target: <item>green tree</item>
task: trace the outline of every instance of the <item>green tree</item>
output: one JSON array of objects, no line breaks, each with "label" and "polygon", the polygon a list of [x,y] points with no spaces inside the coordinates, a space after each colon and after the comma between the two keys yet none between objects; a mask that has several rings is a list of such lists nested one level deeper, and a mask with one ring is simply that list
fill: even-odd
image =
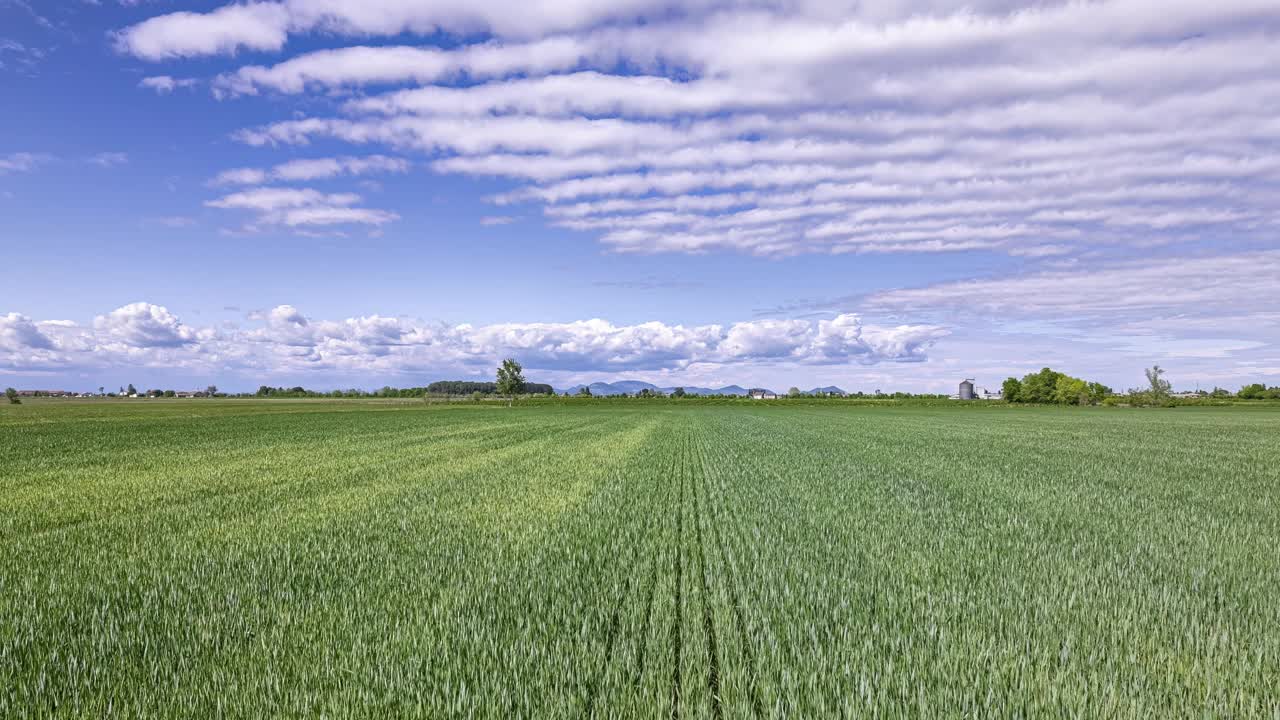
[{"label": "green tree", "polygon": [[497,370],[496,387],[499,394],[507,397],[509,407],[515,396],[523,392],[526,384],[522,366],[513,358],[508,358],[503,360]]},{"label": "green tree", "polygon": [[800,397],[801,393],[798,387],[794,387],[789,388],[787,395],[791,398],[796,398]]},{"label": "green tree", "polygon": [[9,387],[5,391],[5,396],[8,400],[10,404],[21,404],[21,401],[15,388]]},{"label": "green tree", "polygon": [[1171,389],[1171,383],[1163,378],[1164,370],[1157,365],[1153,365],[1153,367],[1144,371],[1149,384],[1149,392],[1153,401],[1159,402],[1167,399]]},{"label": "green tree", "polygon": [[205,391],[208,396],[211,397],[215,396],[218,391],[217,385],[208,385]]},{"label": "green tree", "polygon": [[1087,386],[1084,380],[1061,374],[1055,384],[1053,400],[1058,404],[1081,405],[1088,404]]},{"label": "green tree", "polygon": [[1005,402],[1013,403],[1022,401],[1020,396],[1022,387],[1021,383],[1017,378],[1009,377],[1002,383],[1002,397]]},{"label": "green tree", "polygon": [[136,395],[137,391],[134,385],[130,383],[127,387],[127,389],[125,392],[126,395]]},{"label": "green tree", "polygon": [[581,397],[592,397],[592,393],[589,386],[584,385],[579,388],[577,395]]},{"label": "green tree", "polygon": [[1054,371],[1047,367],[1036,373],[1029,374],[1022,379],[1018,401],[1028,403],[1054,403],[1058,380],[1062,374]]},{"label": "green tree", "polygon": [[1266,387],[1260,383],[1254,383],[1242,387],[1240,391],[1236,394],[1237,398],[1244,399],[1263,399],[1266,394]]},{"label": "green tree", "polygon": [[1101,403],[1112,394],[1112,388],[1096,382],[1089,382],[1086,386],[1086,391],[1089,401],[1093,404],[1097,404]]},{"label": "green tree", "polygon": [[165,390],[163,394],[165,398],[172,398],[176,396],[176,391],[169,389],[171,390]]},{"label": "green tree", "polygon": [[682,387],[676,387],[672,393],[672,398],[682,398],[686,396],[686,390]]}]

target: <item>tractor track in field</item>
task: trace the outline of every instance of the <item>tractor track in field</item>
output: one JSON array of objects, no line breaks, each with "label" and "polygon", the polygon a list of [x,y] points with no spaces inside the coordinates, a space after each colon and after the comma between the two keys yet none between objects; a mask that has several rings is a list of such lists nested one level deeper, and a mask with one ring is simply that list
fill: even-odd
[{"label": "tractor track in field", "polygon": [[637,666],[633,680],[633,687],[640,688],[645,667],[645,657],[648,644],[648,636],[652,621],[652,611],[657,581],[658,564],[656,560],[650,564],[650,572],[645,602],[645,611],[640,633],[640,645],[637,658]]},{"label": "tractor track in field", "polygon": [[[728,535],[732,538],[737,537],[738,546],[748,553],[748,561],[760,565],[768,562],[762,555],[759,545],[761,541],[757,538],[747,538],[745,523],[730,522]],[[777,642],[789,664],[798,662],[799,654],[790,636],[783,632],[776,636]],[[781,488],[787,486],[788,480],[775,469],[764,467],[764,475],[772,477],[772,487]],[[760,617],[760,621],[766,625],[774,624],[780,626],[780,622],[776,615],[771,616],[767,614]],[[722,494],[728,492],[728,486],[723,475],[717,472],[717,484]],[[767,608],[770,601],[766,599],[764,603]]]},{"label": "tractor track in field", "polygon": [[718,720],[723,717],[719,657],[719,653],[712,608],[710,598],[710,591],[707,579],[705,546],[702,529],[702,512],[698,488],[700,484],[695,477],[690,479],[693,492],[694,523],[701,588],[703,627],[707,642],[709,667],[708,676],[708,687],[710,694],[712,716]]},{"label": "tractor track in field", "polygon": [[[704,485],[703,489],[709,509],[709,522],[717,551],[725,565],[725,587],[728,592],[735,625],[739,637],[741,660],[747,669],[748,677],[748,692],[754,716],[760,718],[764,716],[764,710],[756,680],[757,666],[750,633],[745,619],[739,586],[741,573],[734,558],[726,551],[721,530],[723,512],[710,502],[712,481],[708,473],[703,472]],[[707,467],[705,446],[699,441],[699,462],[703,469]],[[721,487],[720,498],[725,496],[723,487]]]},{"label": "tractor track in field", "polygon": [[[613,607],[607,632],[604,654],[599,671],[587,687],[587,697],[582,717],[587,718],[594,717],[595,704],[605,675],[612,660],[613,652],[620,629],[622,608],[630,594],[632,573],[627,572],[623,586],[617,601]],[[653,531],[655,513],[647,513],[643,528],[633,544],[632,562],[639,558],[642,550],[647,547],[646,541]],[[653,593],[652,585],[656,583],[656,562],[653,562],[650,577],[649,600],[647,604],[651,604]],[[651,611],[647,608],[646,613],[645,631],[647,632],[648,618]],[[643,664],[643,650],[641,656],[641,673]],[[637,673],[636,684],[638,685],[640,675]]]},{"label": "tractor track in field", "polygon": [[682,683],[682,670],[683,578],[683,556],[684,474],[686,464],[683,449],[680,454],[680,462],[678,472],[680,486],[678,494],[677,516],[676,550],[673,564],[675,573],[675,608],[672,635],[673,654],[674,660],[671,689],[671,718],[675,720],[680,717],[680,707]]},{"label": "tractor track in field", "polygon": [[[646,658],[649,644],[648,640],[650,631],[652,627],[652,617],[658,579],[659,561],[655,556],[651,562],[649,576],[644,604],[645,610],[639,636],[639,647],[637,653],[637,662],[632,684],[637,689],[641,687],[646,664]],[[673,454],[671,461],[671,467],[665,477],[668,482],[667,492],[663,499],[669,501],[671,497],[671,487],[674,483],[676,464],[676,458]]]}]

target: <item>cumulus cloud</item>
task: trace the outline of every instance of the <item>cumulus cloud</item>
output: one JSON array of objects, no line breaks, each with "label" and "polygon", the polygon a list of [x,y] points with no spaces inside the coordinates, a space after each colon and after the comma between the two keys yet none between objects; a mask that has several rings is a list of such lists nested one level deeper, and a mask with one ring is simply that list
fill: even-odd
[{"label": "cumulus cloud", "polygon": [[143,302],[137,302],[119,308],[107,314],[95,318],[93,326],[99,338],[107,343],[118,343],[131,348],[155,348],[176,347],[194,343],[199,337],[197,331],[183,324],[167,308]]},{"label": "cumulus cloud", "polygon": [[529,369],[559,372],[671,372],[695,366],[737,368],[782,362],[802,365],[873,364],[918,361],[946,331],[937,326],[904,326],[888,331],[864,325],[858,315],[844,314],[830,320],[752,320],[732,324],[688,326],[654,321],[622,326],[600,319],[560,323],[443,324],[376,315],[334,320],[311,318],[290,304],[251,314],[248,327],[197,328],[187,325],[165,307],[138,302],[97,317],[89,327],[63,322],[42,326],[19,314],[0,316],[0,349],[10,367],[58,361],[66,368],[119,365],[162,366],[215,370],[240,369],[277,374],[315,370],[334,370],[397,373],[445,367],[469,371],[487,369],[498,357],[517,356]]},{"label": "cumulus cloud", "polygon": [[47,350],[53,348],[52,341],[42,333],[29,317],[14,312],[6,315],[0,315],[0,349],[15,352],[27,349],[40,349]]}]

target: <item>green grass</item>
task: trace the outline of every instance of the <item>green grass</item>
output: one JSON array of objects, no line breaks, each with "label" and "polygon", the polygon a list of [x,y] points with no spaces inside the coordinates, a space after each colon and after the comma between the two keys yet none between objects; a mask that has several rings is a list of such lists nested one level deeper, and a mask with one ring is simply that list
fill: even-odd
[{"label": "green grass", "polygon": [[650,717],[1280,717],[1280,412],[1263,408],[1097,409],[809,404],[578,403],[540,406],[302,401],[34,402],[0,409],[0,716],[153,717]]}]

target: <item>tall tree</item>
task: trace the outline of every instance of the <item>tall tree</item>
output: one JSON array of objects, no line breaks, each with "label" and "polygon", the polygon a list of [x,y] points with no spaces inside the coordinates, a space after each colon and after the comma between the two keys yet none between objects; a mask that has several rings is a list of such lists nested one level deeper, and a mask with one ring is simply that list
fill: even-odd
[{"label": "tall tree", "polygon": [[16,390],[9,386],[5,391],[5,396],[8,400],[10,404],[21,404],[21,401]]},{"label": "tall tree", "polygon": [[1020,381],[1014,377],[1009,377],[1002,383],[1002,397],[1004,401],[1009,403],[1022,402],[1020,397],[1022,385]]},{"label": "tall tree", "polygon": [[497,370],[496,385],[498,393],[507,397],[509,406],[511,406],[514,396],[523,393],[526,383],[522,366],[513,358],[508,358],[503,360]]},{"label": "tall tree", "polygon": [[1171,389],[1171,383],[1163,378],[1164,370],[1157,365],[1153,365],[1153,367],[1145,370],[1145,374],[1150,386],[1150,391],[1153,401],[1160,401],[1167,398]]}]

